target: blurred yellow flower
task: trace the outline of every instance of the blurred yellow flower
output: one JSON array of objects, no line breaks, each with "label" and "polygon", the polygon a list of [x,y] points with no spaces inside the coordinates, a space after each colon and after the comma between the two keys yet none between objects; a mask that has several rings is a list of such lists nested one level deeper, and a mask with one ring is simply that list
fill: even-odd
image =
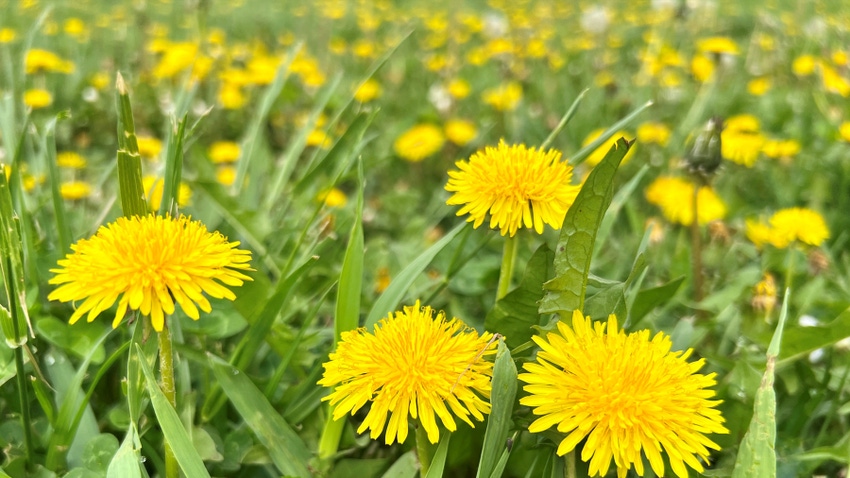
[{"label": "blurred yellow flower", "polygon": [[63,26],[63,31],[68,35],[78,41],[85,41],[89,35],[88,29],[85,24],[80,18],[73,17],[66,20]]},{"label": "blurred yellow flower", "polygon": [[839,134],[841,138],[845,141],[850,142],[850,121],[846,122],[843,122],[839,127]]},{"label": "blurred yellow flower", "polygon": [[710,37],[698,40],[696,44],[697,50],[704,53],[711,53],[737,55],[741,53],[737,45],[731,38],[725,37]]},{"label": "blurred yellow flower", "polygon": [[760,78],[755,78],[749,81],[747,85],[747,90],[751,95],[756,96],[761,96],[770,90],[772,85],[770,79],[766,77],[758,77]]},{"label": "blurred yellow flower", "polygon": [[470,86],[466,81],[462,79],[457,78],[452,80],[448,84],[447,89],[450,95],[457,99],[464,99],[469,95],[470,91]]},{"label": "blurred yellow flower", "polygon": [[449,141],[459,146],[464,146],[474,139],[477,134],[477,129],[472,121],[462,119],[449,119],[445,125],[445,134]]},{"label": "blurred yellow flower", "polygon": [[455,163],[458,170],[448,171],[449,179],[444,189],[454,194],[447,200],[447,205],[461,205],[458,216],[469,215],[467,221],[472,222],[475,229],[490,215],[490,229],[499,229],[502,235],[509,234],[512,238],[520,228],[532,228],[541,235],[546,224],[557,230],[561,228],[567,211],[577,196],[580,186],[572,184],[572,167],[566,162],[561,161],[561,153],[553,149],[546,151],[528,148],[524,144],[510,145],[501,140],[497,147],[487,147],[473,154],[468,161],[462,160]]},{"label": "blurred yellow flower", "polygon": [[801,146],[798,141],[791,139],[786,140],[772,139],[768,139],[763,143],[762,151],[766,156],[773,159],[784,158],[791,158],[800,152]]},{"label": "blurred yellow flower", "polygon": [[763,311],[769,315],[776,305],[778,292],[774,277],[770,273],[765,272],[761,281],[756,284],[753,289],[753,296],[751,302],[752,307],[758,311]]},{"label": "blurred yellow flower", "polygon": [[198,55],[198,45],[193,42],[171,42],[164,50],[162,56],[152,70],[153,77],[157,79],[168,79],[173,77],[187,69],[193,65]]},{"label": "blurred yellow flower", "polygon": [[51,105],[53,101],[51,93],[43,89],[29,89],[24,92],[23,99],[24,104],[34,109],[44,108]]},{"label": "blurred yellow flower", "polygon": [[440,151],[445,143],[445,138],[442,129],[432,124],[420,124],[412,127],[400,135],[394,142],[394,151],[401,158],[411,162],[418,162]]},{"label": "blurred yellow flower", "polygon": [[82,181],[71,181],[60,184],[60,195],[67,200],[77,200],[84,199],[90,196],[92,189],[89,183]]},{"label": "blurred yellow flower", "polygon": [[[658,178],[647,187],[645,195],[648,202],[659,207],[666,219],[672,223],[688,226],[693,223],[693,209],[692,205],[694,190],[694,184],[687,180],[676,177],[663,176]],[[699,189],[698,198],[698,216],[699,224],[703,225],[713,221],[722,219],[726,214],[726,206],[712,188],[704,186]]]},{"label": "blurred yellow flower", "polygon": [[823,218],[819,213],[811,209],[795,207],[777,211],[770,219],[770,226],[773,233],[772,244],[780,248],[786,247],[795,241],[799,241],[812,246],[820,246],[829,236],[829,231]]},{"label": "blurred yellow flower", "polygon": [[483,101],[498,111],[513,111],[518,105],[523,95],[522,86],[517,82],[510,82],[485,90],[482,95]]},{"label": "blurred yellow flower", "polygon": [[70,151],[64,151],[57,154],[56,158],[58,166],[71,169],[84,169],[87,163],[85,158],[78,153]]},{"label": "blurred yellow flower", "polygon": [[[592,152],[590,154],[585,161],[589,166],[595,166],[600,163],[607,153],[616,143],[620,137],[633,138],[631,134],[624,131],[618,131],[610,138],[604,142]],[[582,147],[587,146],[600,137],[605,130],[604,128],[600,128],[593,131],[586,137],[582,143]],[[636,148],[633,144],[623,159],[621,164],[628,162],[634,154]]]},{"label": "blurred yellow flower", "polygon": [[761,248],[766,244],[770,244],[772,239],[773,234],[769,225],[763,222],[750,219],[745,220],[745,235],[757,248]]},{"label": "blurred yellow flower", "polygon": [[691,63],[691,72],[695,79],[701,83],[707,81],[713,75],[715,67],[713,61],[704,55],[700,54],[693,57]]},{"label": "blurred yellow flower", "polygon": [[[164,190],[164,179],[153,176],[145,176],[143,179],[143,188],[149,208],[153,211],[158,211],[160,207]],[[189,186],[185,183],[181,181],[179,186],[179,190],[177,196],[177,202],[180,207],[185,206],[189,204],[191,200],[192,192]]]},{"label": "blurred yellow flower", "polygon": [[239,144],[231,141],[216,141],[207,149],[207,155],[214,164],[220,164],[231,163],[237,161],[241,153],[241,149]]},{"label": "blurred yellow flower", "polygon": [[744,114],[731,117],[726,120],[724,129],[721,134],[721,154],[726,159],[749,168],[753,166],[764,146],[766,139],[759,130],[760,126],[757,118],[749,114]]},{"label": "blurred yellow flower", "polygon": [[67,74],[74,72],[74,63],[63,59],[54,53],[43,49],[31,49],[27,51],[25,58],[25,71],[28,75],[45,72],[55,72]]},{"label": "blurred yellow flower", "polygon": [[657,122],[645,122],[638,126],[636,133],[638,143],[645,144],[657,144],[661,146],[666,146],[669,140],[671,133],[670,129],[665,124]]},{"label": "blurred yellow flower", "polygon": [[355,100],[361,103],[368,103],[380,97],[381,93],[381,87],[377,80],[370,78],[361,85],[359,86],[354,95]]},{"label": "blurred yellow flower", "polygon": [[17,38],[17,34],[15,30],[11,28],[5,27],[0,29],[0,44],[4,44],[13,42]]},{"label": "blurred yellow flower", "polygon": [[332,139],[327,133],[323,131],[318,129],[314,129],[308,136],[306,140],[307,146],[316,147],[325,149],[329,148],[332,144]]},{"label": "blurred yellow flower", "polygon": [[816,67],[819,62],[816,58],[811,55],[801,55],[792,61],[792,70],[795,75],[800,76],[808,76],[814,73]]},{"label": "blurred yellow flower", "polygon": [[325,206],[333,208],[339,208],[344,207],[347,203],[347,197],[344,192],[339,189],[334,187],[329,189],[323,190],[319,192],[316,197],[316,201],[323,203]]},{"label": "blurred yellow flower", "polygon": [[241,89],[237,84],[229,82],[223,82],[220,87],[218,94],[218,98],[219,102],[223,108],[233,110],[242,108],[245,104],[247,100]]},{"label": "blurred yellow flower", "polygon": [[91,77],[89,81],[91,85],[97,90],[102,91],[110,85],[111,80],[109,75],[105,72],[101,71],[96,73]]},{"label": "blurred yellow flower", "polygon": [[827,92],[838,94],[845,98],[850,96],[850,82],[845,78],[834,68],[821,62],[820,67],[822,81],[824,88]]},{"label": "blurred yellow flower", "polygon": [[140,156],[145,159],[154,160],[158,158],[162,149],[162,142],[156,138],[144,136],[137,136],[137,142]]},{"label": "blurred yellow flower", "polygon": [[225,186],[231,186],[235,182],[236,176],[236,168],[232,166],[223,166],[216,169],[216,181]]}]

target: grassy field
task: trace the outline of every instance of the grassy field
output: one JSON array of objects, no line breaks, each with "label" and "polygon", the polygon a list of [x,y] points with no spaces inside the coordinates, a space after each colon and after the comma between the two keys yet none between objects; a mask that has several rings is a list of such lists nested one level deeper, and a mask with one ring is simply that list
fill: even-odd
[{"label": "grassy field", "polygon": [[329,0],[298,2],[141,0],[136,2],[0,0],[0,199],[0,269],[4,286],[0,311],[0,477],[463,477],[694,476],[777,477],[847,476],[850,459],[850,253],[850,9],[841,2],[639,1],[403,1]]}]

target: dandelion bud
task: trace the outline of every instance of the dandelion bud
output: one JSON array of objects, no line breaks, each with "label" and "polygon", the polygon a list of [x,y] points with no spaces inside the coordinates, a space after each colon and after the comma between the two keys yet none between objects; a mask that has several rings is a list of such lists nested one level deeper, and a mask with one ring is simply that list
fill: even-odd
[{"label": "dandelion bud", "polygon": [[687,169],[693,174],[706,182],[711,178],[722,162],[721,147],[721,132],[723,128],[723,120],[719,117],[713,117],[707,123],[705,127],[697,136],[690,146],[685,159]]}]

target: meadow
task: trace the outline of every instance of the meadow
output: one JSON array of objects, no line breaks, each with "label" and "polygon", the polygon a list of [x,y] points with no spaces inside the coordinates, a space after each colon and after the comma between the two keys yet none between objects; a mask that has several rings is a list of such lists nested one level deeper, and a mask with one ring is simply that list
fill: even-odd
[{"label": "meadow", "polygon": [[0,0],[0,270],[4,287],[0,306],[0,478],[350,477],[836,477],[847,476],[850,463],[850,234],[850,9],[840,1],[620,0],[564,2],[541,0],[325,0],[301,2],[139,0],[135,2]]}]

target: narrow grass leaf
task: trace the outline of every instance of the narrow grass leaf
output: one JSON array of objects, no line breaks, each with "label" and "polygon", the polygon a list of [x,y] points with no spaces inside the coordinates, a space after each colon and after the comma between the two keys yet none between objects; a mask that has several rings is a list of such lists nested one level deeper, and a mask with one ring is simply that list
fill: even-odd
[{"label": "narrow grass leaf", "polygon": [[829,347],[847,337],[850,326],[850,308],[841,313],[828,324],[809,327],[799,327],[791,329],[783,335],[780,359],[777,366],[782,367],[793,361],[806,356],[816,349]]},{"label": "narrow grass leaf", "polygon": [[55,131],[57,122],[66,115],[60,114],[47,123],[42,147],[46,151],[48,175],[50,179],[51,192],[54,216],[59,241],[59,245],[63,254],[70,251],[71,237],[70,227],[66,221],[65,203],[60,193],[60,186],[61,180],[58,166],[56,158],[56,150]]},{"label": "narrow grass leaf", "polygon": [[2,275],[6,296],[10,302],[6,313],[0,314],[0,323],[6,343],[11,348],[16,348],[26,343],[28,330],[32,335],[32,328],[26,304],[26,292],[22,245],[20,231],[20,222],[13,208],[11,193],[5,174],[0,174],[0,271]]},{"label": "narrow grass leaf", "polygon": [[245,374],[234,368],[226,362],[210,354],[209,361],[216,378],[233,405],[260,441],[268,450],[269,454],[280,473],[290,476],[307,477],[312,476],[307,465],[311,454],[304,442],[270,404],[262,393]]},{"label": "narrow grass leaf", "polygon": [[547,292],[542,301],[539,310],[541,314],[559,312],[562,317],[574,310],[583,310],[589,272],[596,235],[606,211],[613,197],[613,180],[620,163],[632,145],[621,137],[603,159],[592,171],[582,187],[574,203],[567,212],[561,231],[554,259],[555,278],[543,285]]},{"label": "narrow grass leaf", "polygon": [[544,243],[537,249],[529,260],[519,286],[497,301],[485,318],[485,329],[492,332],[496,332],[504,336],[506,341],[510,347],[515,347],[529,340],[534,333],[532,327],[539,324],[538,303],[543,297],[543,285],[551,276],[551,269],[554,258],[554,252]]},{"label": "narrow grass leaf", "polygon": [[185,130],[188,119],[188,115],[184,115],[177,125],[173,132],[169,137],[166,156],[166,166],[164,176],[163,193],[160,201],[159,214],[164,215],[169,212],[173,218],[177,216],[177,199],[179,196],[179,188],[182,175],[182,170],[184,151]]},{"label": "narrow grass leaf", "polygon": [[135,425],[131,423],[121,445],[110,462],[106,474],[106,478],[142,478],[142,474],[140,468],[142,460],[141,453],[141,443]]},{"label": "narrow grass leaf", "polygon": [[597,138],[572,156],[569,162],[571,165],[575,166],[583,162],[592,152],[622,129],[627,126],[639,115],[648,108],[653,105],[653,101],[648,101],[627,116],[610,127],[606,130]]},{"label": "narrow grass leaf", "polygon": [[740,445],[732,476],[734,478],[743,478],[756,476],[764,478],[771,478],[776,476],[776,453],[775,449],[776,435],[776,395],[773,387],[776,361],[779,354],[783,331],[787,316],[790,290],[786,289],[779,321],[767,351],[766,369],[755,397],[754,412],[749,428]]},{"label": "narrow grass leaf", "polygon": [[489,415],[476,477],[481,478],[487,478],[493,476],[498,460],[507,450],[508,437],[511,424],[511,418],[515,402],[517,387],[517,370],[512,358],[510,351],[504,341],[500,340],[498,346],[493,373],[491,392],[491,411]]},{"label": "narrow grass leaf", "polygon": [[135,130],[132,108],[128,91],[122,76],[118,72],[116,80],[116,106],[118,117],[117,133],[118,137],[118,146],[117,155],[119,182],[119,192],[123,214],[128,217],[136,215],[143,216],[148,212],[142,180],[141,162]]},{"label": "narrow grass leaf", "polygon": [[146,385],[157,420],[166,441],[173,451],[177,461],[185,476],[196,478],[210,477],[205,465],[195,449],[191,439],[183,425],[176,411],[160,389],[156,379],[150,367],[146,361],[144,351],[137,343],[135,351],[139,359],[139,363],[145,378]]},{"label": "narrow grass leaf", "polygon": [[443,475],[445,467],[449,443],[452,435],[451,433],[445,433],[441,439],[433,457],[425,478],[441,478]]},{"label": "narrow grass leaf", "polygon": [[366,319],[365,326],[370,329],[382,318],[392,311],[396,310],[405,293],[413,283],[422,273],[438,253],[468,225],[464,222],[458,225],[437,242],[427,249],[411,262],[395,277],[387,288],[375,302]]},{"label": "narrow grass leaf", "polygon": [[416,454],[414,450],[411,450],[400,456],[386,472],[382,476],[382,478],[414,478],[419,471]]},{"label": "narrow grass leaf", "polygon": [[520,432],[514,432],[511,438],[509,438],[506,442],[505,446],[497,462],[496,462],[490,475],[490,478],[500,478],[503,473],[512,450],[513,444],[516,440]]},{"label": "narrow grass leaf", "polygon": [[549,147],[560,132],[564,129],[575,114],[579,106],[590,89],[586,88],[578,95],[551,133],[541,145],[539,150],[544,150]]}]

